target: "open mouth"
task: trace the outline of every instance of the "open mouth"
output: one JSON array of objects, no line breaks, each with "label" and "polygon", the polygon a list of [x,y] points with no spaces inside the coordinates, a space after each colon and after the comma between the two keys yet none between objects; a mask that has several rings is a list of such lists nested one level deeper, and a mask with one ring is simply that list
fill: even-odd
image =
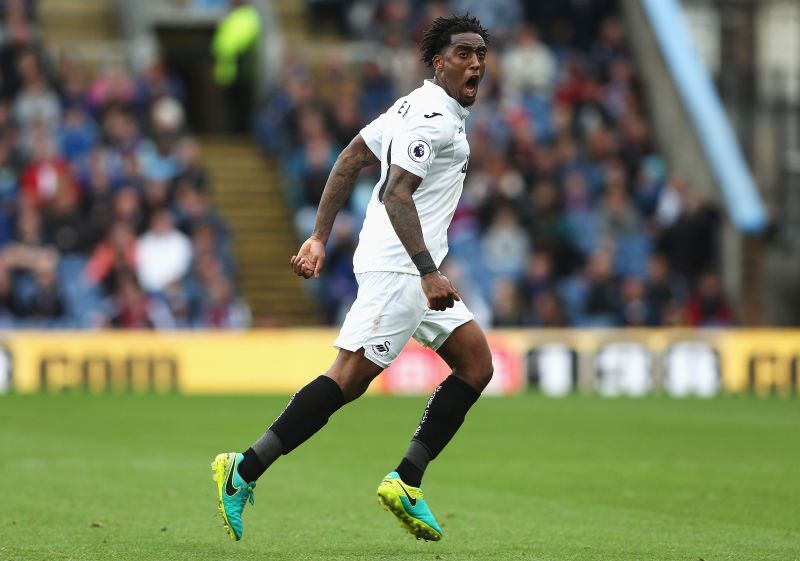
[{"label": "open mouth", "polygon": [[479,81],[479,75],[476,74],[469,77],[466,82],[464,87],[465,93],[469,96],[474,96],[477,92]]}]

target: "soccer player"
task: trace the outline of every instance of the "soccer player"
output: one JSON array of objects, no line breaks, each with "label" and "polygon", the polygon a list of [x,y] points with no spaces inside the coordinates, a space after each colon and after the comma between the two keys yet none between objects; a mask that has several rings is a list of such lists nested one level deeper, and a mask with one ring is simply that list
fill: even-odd
[{"label": "soccer player", "polygon": [[325,185],[313,232],[290,262],[295,273],[305,278],[318,277],[325,260],[325,245],[338,212],[350,196],[360,169],[381,162],[381,177],[373,191],[353,261],[360,290],[334,344],[340,352],[329,370],[298,391],[264,435],[243,453],[218,454],[212,465],[219,496],[219,506],[226,528],[234,540],[242,539],[242,510],[252,498],[256,481],[278,457],[289,453],[321,429],[335,411],[364,393],[372,380],[394,361],[410,337],[435,350],[453,371],[433,392],[401,463],[381,481],[377,493],[380,502],[418,539],[439,541],[443,532],[424,500],[420,485],[427,466],[443,449],[461,426],[466,415],[494,373],[487,340],[452,284],[438,269],[447,252],[447,231],[461,194],[469,159],[469,148],[465,133],[465,120],[476,98],[485,69],[488,34],[476,18],[467,16],[438,17],[424,35],[420,48],[423,62],[434,69],[434,78],[395,102],[387,111],[365,127],[339,155]]}]

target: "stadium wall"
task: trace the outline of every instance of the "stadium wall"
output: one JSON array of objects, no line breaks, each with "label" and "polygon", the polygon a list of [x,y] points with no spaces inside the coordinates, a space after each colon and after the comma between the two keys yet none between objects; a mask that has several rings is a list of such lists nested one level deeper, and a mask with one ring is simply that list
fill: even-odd
[{"label": "stadium wall", "polygon": [[[711,397],[721,393],[754,393],[758,395],[797,395],[800,364],[800,330],[493,330],[488,335],[496,371],[487,393],[506,396],[531,389],[553,397],[576,392],[635,397],[653,393],[677,396]],[[337,331],[328,329],[290,329],[241,332],[154,333],[150,332],[16,332],[3,335],[0,351],[0,393],[67,392],[105,393],[150,392],[197,394],[262,393],[288,394],[327,369],[337,352],[331,345]],[[448,367],[433,352],[411,341],[395,363],[369,388],[371,393],[398,394],[426,394],[448,374]]]}]

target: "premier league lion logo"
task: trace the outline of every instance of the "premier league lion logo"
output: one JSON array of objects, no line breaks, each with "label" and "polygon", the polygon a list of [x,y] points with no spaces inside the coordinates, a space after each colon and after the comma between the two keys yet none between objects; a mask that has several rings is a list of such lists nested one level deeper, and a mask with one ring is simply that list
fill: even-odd
[{"label": "premier league lion logo", "polygon": [[415,140],[408,146],[408,155],[413,161],[421,163],[427,161],[430,156],[431,150],[429,145],[423,140]]}]

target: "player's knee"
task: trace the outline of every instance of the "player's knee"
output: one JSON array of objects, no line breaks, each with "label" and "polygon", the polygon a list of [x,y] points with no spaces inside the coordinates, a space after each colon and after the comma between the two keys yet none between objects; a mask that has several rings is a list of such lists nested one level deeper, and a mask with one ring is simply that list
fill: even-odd
[{"label": "player's knee", "polygon": [[490,382],[493,376],[494,369],[490,359],[489,361],[482,366],[477,376],[477,382],[480,387],[480,391],[483,391]]},{"label": "player's knee", "polygon": [[473,362],[469,367],[454,371],[458,375],[472,387],[481,393],[490,382],[494,371],[490,356],[487,360],[481,360]]},{"label": "player's knee", "polygon": [[328,375],[337,383],[343,394],[346,403],[354,400],[361,396],[366,390],[369,384],[369,380],[364,380],[359,376],[354,373],[335,372]]},{"label": "player's knee", "polygon": [[364,372],[357,370],[350,370],[346,369],[327,373],[339,385],[346,402],[350,402],[356,399],[365,393],[375,376],[370,372]]},{"label": "player's knee", "polygon": [[381,368],[364,358],[363,351],[357,352],[341,351],[335,362],[326,374],[340,386],[345,402],[353,401],[365,393],[373,379],[381,372]]}]

